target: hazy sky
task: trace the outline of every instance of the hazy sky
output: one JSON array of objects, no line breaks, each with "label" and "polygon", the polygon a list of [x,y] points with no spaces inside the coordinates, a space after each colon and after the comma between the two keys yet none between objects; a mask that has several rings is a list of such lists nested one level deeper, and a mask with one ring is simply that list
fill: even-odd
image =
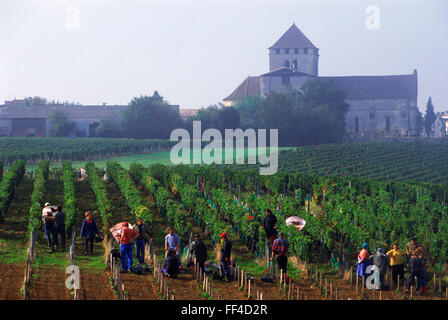
[{"label": "hazy sky", "polygon": [[[417,68],[419,76],[419,108],[424,111],[427,98],[431,95],[437,111],[448,110],[448,0],[140,0],[0,0],[0,105],[5,100],[37,95],[53,99],[77,101],[83,104],[126,104],[132,97],[159,91],[171,104],[180,104],[181,108],[195,108],[220,102],[248,75],[258,75],[268,71],[268,49],[294,22],[320,50],[319,75],[365,75],[410,74]],[[379,29],[370,30],[366,27],[367,7],[372,5],[379,9]]]}]

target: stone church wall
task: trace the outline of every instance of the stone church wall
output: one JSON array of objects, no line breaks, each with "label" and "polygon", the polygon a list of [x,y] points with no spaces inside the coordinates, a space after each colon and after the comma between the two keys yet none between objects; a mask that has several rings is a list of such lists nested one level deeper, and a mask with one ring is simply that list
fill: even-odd
[{"label": "stone church wall", "polygon": [[[416,99],[400,98],[395,99],[348,99],[346,100],[350,107],[346,117],[346,128],[350,135],[362,137],[367,136],[385,137],[402,136],[407,136],[415,134],[416,110]],[[358,132],[356,132],[356,123],[358,120]],[[387,122],[389,127],[387,131]]]}]

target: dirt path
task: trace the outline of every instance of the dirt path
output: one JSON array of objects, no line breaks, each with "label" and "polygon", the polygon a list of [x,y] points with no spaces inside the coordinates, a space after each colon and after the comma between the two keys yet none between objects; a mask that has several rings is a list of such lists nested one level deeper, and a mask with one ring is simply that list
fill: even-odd
[{"label": "dirt path", "polygon": [[[50,252],[43,230],[39,229],[36,234],[36,245],[35,260],[32,265],[32,270],[29,290],[29,300],[67,300],[71,299],[69,290],[66,287],[65,283],[67,276],[65,269],[69,264],[67,252],[61,252],[59,248],[54,252]],[[46,187],[46,194],[45,201],[49,202],[53,205],[64,204],[63,188],[63,184],[60,178],[55,179],[50,177]]]},{"label": "dirt path", "polygon": [[[176,300],[202,300],[206,298],[201,293],[190,269],[186,267],[185,263],[182,263],[186,272],[184,273],[179,273],[177,278],[167,278],[168,285],[173,291]],[[163,263],[163,259],[165,251],[164,248],[164,240],[167,233],[168,226],[165,219],[159,214],[158,210],[153,210],[153,226],[152,230],[154,238],[154,249],[160,264]]]},{"label": "dirt path", "polygon": [[7,215],[6,215],[4,224],[0,226],[0,299],[6,299],[11,300],[20,298],[20,288],[22,284],[25,270],[25,264],[28,240],[27,229],[27,219],[31,202],[31,195],[33,188],[33,181],[30,177],[25,175],[17,187],[13,198],[9,206]]},{"label": "dirt path", "polygon": [[20,299],[20,289],[23,281],[25,266],[26,264],[0,263],[0,300],[15,300]]},{"label": "dirt path", "polygon": [[95,196],[87,181],[75,181],[76,195],[76,206],[77,210],[76,227],[76,239],[74,260],[74,264],[80,268],[80,291],[79,300],[112,300],[117,299],[109,279],[111,275],[107,268],[105,261],[105,248],[101,243],[94,242],[94,255],[84,255],[84,239],[80,237],[80,232],[85,211],[92,211],[99,230],[102,231],[102,223],[101,218],[97,210],[97,206]]},{"label": "dirt path", "polygon": [[[125,289],[128,293],[129,300],[160,300],[160,296],[158,294],[158,288],[153,279],[152,273],[148,274],[140,275],[130,273],[121,275],[125,286]],[[129,208],[126,203],[117,185],[113,181],[105,184],[106,185],[112,204],[115,210],[112,221],[112,225],[120,222],[127,221],[133,224],[135,223],[134,218],[131,217]],[[133,249],[133,265],[135,266],[137,262],[135,253],[135,249]],[[119,247],[117,243],[113,244],[118,248]]]}]

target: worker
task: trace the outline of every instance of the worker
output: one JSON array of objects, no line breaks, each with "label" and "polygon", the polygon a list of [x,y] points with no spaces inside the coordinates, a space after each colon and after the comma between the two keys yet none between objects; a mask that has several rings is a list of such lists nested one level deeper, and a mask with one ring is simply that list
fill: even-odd
[{"label": "worker", "polygon": [[221,248],[220,252],[221,254],[220,261],[221,269],[223,274],[226,278],[226,282],[228,282],[232,280],[232,275],[230,266],[231,262],[231,257],[232,243],[228,238],[226,233],[225,232],[220,235],[221,241]]},{"label": "worker", "polygon": [[289,245],[285,237],[285,233],[281,231],[280,236],[280,237],[273,242],[272,249],[271,261],[273,260],[274,256],[277,257],[278,268],[281,270],[284,276],[287,276],[287,266]]},{"label": "worker", "polygon": [[133,226],[133,230],[139,233],[139,234],[135,241],[136,255],[139,264],[144,264],[145,251],[146,243],[150,243],[153,239],[152,233],[151,232],[148,226],[144,223],[142,218],[138,218],[137,222],[138,223]]},{"label": "worker", "polygon": [[191,259],[195,258],[197,263],[198,263],[200,269],[204,272],[204,264],[207,258],[207,248],[203,241],[200,238],[200,236],[197,232],[194,237],[195,239],[191,244],[190,249]]},{"label": "worker", "polygon": [[123,272],[126,273],[131,270],[132,272],[133,264],[132,240],[138,237],[139,233],[134,230],[129,228],[128,222],[123,222],[120,237],[120,247],[122,262]]}]

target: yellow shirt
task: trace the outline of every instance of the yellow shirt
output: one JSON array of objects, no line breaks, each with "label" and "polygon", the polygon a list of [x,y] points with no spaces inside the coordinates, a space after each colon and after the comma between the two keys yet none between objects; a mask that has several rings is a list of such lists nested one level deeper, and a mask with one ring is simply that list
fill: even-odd
[{"label": "yellow shirt", "polygon": [[404,253],[402,251],[393,249],[389,251],[388,251],[386,255],[390,257],[390,264],[391,266],[403,264],[403,257]]}]

